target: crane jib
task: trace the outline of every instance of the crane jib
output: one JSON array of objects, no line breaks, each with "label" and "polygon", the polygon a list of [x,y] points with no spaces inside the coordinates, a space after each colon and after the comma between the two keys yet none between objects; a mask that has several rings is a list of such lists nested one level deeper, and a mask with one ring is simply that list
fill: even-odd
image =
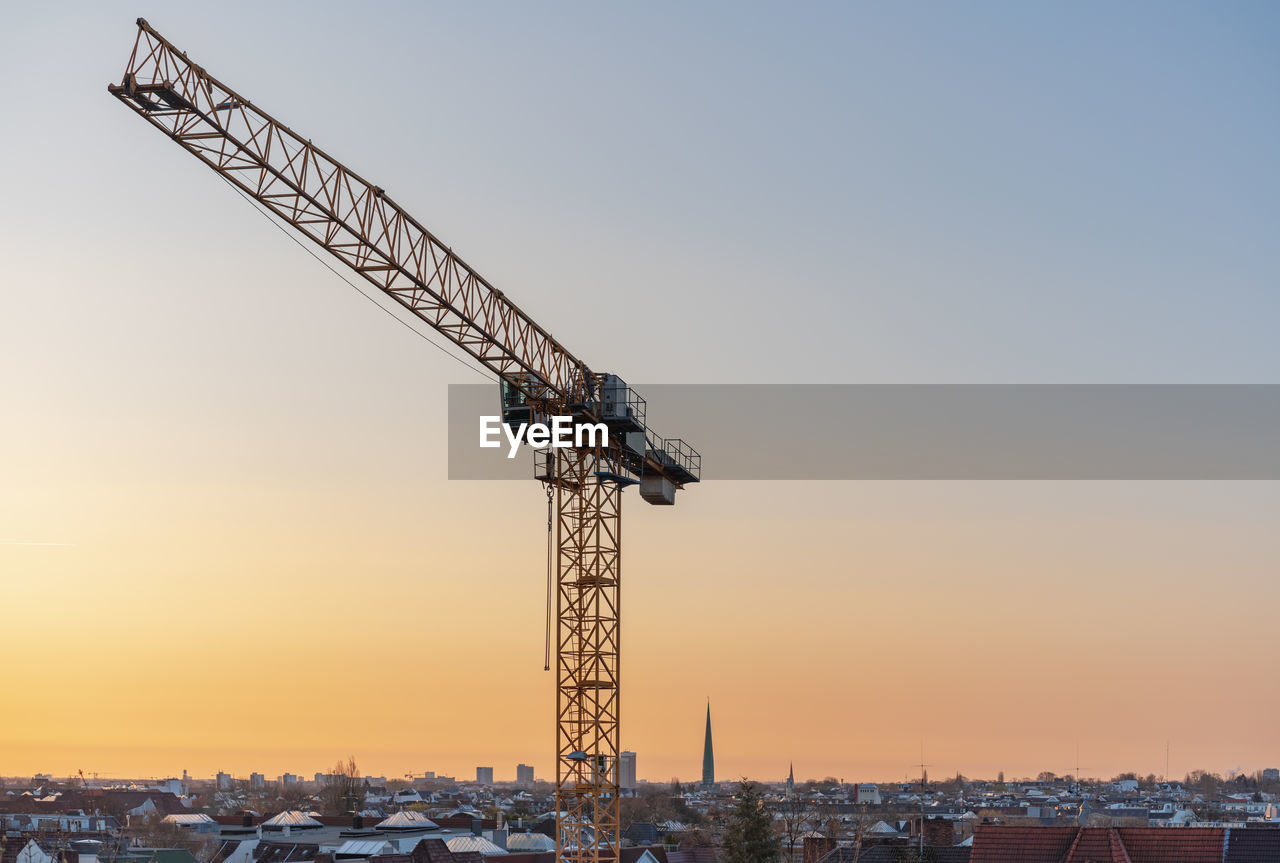
[{"label": "crane jib", "polygon": [[[387,196],[384,189],[370,183],[206,73],[140,18],[137,40],[121,84],[109,86],[110,92],[266,209],[323,248],[495,374],[502,381],[547,407],[588,411],[611,376],[596,374]],[[611,454],[619,470],[671,480],[676,488],[700,478],[700,457],[681,441],[647,434],[642,447],[634,445]]]},{"label": "crane jib", "polygon": [[530,376],[566,399],[591,376],[589,369],[387,196],[384,190],[366,181],[208,75],[147,26],[140,26],[137,46],[121,84],[109,91],[202,161],[436,329],[500,377],[519,373]]}]

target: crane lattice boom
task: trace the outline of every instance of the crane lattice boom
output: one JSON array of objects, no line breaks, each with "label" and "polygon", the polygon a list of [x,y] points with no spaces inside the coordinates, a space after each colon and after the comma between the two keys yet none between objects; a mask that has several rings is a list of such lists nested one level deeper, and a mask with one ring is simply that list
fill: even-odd
[{"label": "crane lattice boom", "polygon": [[108,90],[202,161],[336,257],[504,379],[527,374],[565,401],[586,383],[591,371],[530,318],[378,188],[209,75],[140,18],[138,38],[121,84]]}]

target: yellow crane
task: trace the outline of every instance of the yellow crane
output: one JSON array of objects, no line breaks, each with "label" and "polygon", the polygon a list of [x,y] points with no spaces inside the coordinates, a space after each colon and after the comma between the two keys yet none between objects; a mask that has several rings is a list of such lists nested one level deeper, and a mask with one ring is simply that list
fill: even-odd
[{"label": "yellow crane", "polygon": [[547,487],[554,510],[553,552],[549,578],[555,578],[557,858],[571,863],[618,860],[620,836],[618,784],[620,677],[621,500],[625,488],[638,484],[643,500],[660,505],[674,504],[676,491],[700,480],[701,456],[681,439],[660,438],[647,426],[644,400],[617,375],[593,371],[385,193],[206,72],[140,18],[135,43],[120,83],[107,86],[110,93],[283,223],[324,249],[419,320],[445,337],[499,380],[504,421],[515,426],[559,415],[608,428],[606,439],[538,454],[536,475]]}]

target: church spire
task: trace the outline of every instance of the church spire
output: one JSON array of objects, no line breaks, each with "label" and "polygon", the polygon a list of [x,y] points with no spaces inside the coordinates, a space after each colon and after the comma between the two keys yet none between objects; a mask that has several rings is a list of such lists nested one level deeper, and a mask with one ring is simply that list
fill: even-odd
[{"label": "church spire", "polygon": [[702,778],[702,784],[704,788],[709,788],[715,785],[714,772],[714,761],[709,701],[708,697],[705,733]]}]

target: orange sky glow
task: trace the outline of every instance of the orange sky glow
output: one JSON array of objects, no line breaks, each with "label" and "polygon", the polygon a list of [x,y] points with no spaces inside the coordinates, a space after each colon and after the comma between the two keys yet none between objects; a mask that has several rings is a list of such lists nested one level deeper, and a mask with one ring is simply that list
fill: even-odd
[{"label": "orange sky glow", "polygon": [[[990,7],[864,4],[654,7],[648,4],[405,4],[244,4],[169,7],[148,20],[209,71],[385,190],[594,369],[654,383],[1266,383],[1280,376],[1274,324],[1280,317],[1276,11],[1266,4],[1074,4]],[[109,96],[135,38],[136,3],[17,4],[0,28],[0,62],[11,123],[0,138],[7,207],[0,208],[0,774],[148,776],[322,772],[350,753],[367,775],[514,773],[519,761],[553,775],[553,680],[543,671],[545,498],[537,482],[450,482],[445,461],[447,385],[481,380],[393,321],[278,232],[206,168]],[[1161,773],[1222,772],[1280,766],[1275,734],[1280,482],[739,482],[710,480],[657,508],[628,493],[623,537],[622,742],[649,781],[700,776],[704,711],[710,698],[719,778],[800,778],[890,781],[917,775],[922,754],[932,777],[1067,774]],[[681,420],[655,398],[647,414],[656,430],[679,437]],[[779,464],[810,443],[799,415],[795,441],[759,456]],[[692,440],[710,466],[726,441]]]}]

